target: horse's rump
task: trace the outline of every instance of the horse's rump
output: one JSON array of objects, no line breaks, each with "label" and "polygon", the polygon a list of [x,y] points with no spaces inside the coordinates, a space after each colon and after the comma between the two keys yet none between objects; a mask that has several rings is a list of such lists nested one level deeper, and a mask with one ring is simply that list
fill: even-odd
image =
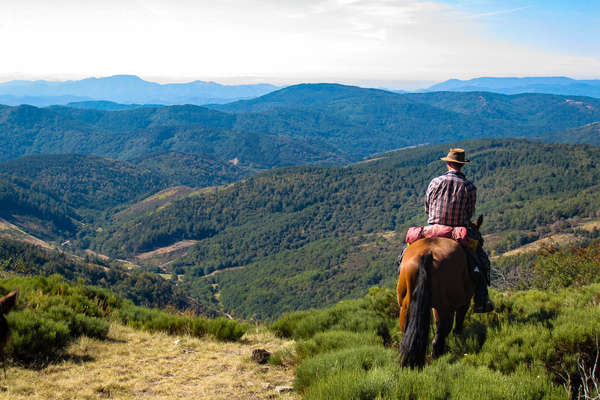
[{"label": "horse's rump", "polygon": [[[460,244],[454,240],[446,238],[426,238],[413,243],[405,252],[400,268],[399,289],[407,290],[414,288],[418,271],[419,259],[425,254],[430,253],[433,257],[431,276],[432,284],[432,307],[437,309],[446,307],[455,308],[461,307],[468,302],[466,294],[472,296],[474,287],[469,275],[466,254]],[[400,288],[400,283],[404,283],[405,287]]]},{"label": "horse's rump", "polygon": [[[425,238],[413,243],[405,252],[401,263],[397,289],[398,300],[401,308],[400,315],[400,327],[404,334],[411,337],[424,336],[428,341],[429,330],[424,328],[422,323],[416,323],[410,319],[416,318],[420,319],[431,312],[431,307],[434,308],[438,326],[451,329],[455,311],[460,310],[466,312],[474,290],[473,284],[469,276],[467,260],[465,252],[459,243],[452,239],[444,238]],[[422,366],[422,348],[416,345],[412,347],[407,344],[401,347],[404,360],[411,366]],[[449,330],[443,333],[436,349],[434,340],[434,353],[441,354],[443,347],[443,342]],[[419,301],[419,305],[413,303],[423,295],[423,287],[430,288],[425,292],[430,298],[428,302]],[[425,276],[429,279],[426,285],[418,280]]]}]

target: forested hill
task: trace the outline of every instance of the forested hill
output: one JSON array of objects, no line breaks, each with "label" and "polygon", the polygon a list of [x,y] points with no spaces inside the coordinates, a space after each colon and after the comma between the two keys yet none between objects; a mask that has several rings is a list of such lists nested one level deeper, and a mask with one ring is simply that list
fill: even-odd
[{"label": "forested hill", "polygon": [[344,164],[350,161],[357,161],[371,154],[419,144],[429,144],[488,137],[539,137],[543,139],[565,130],[600,121],[600,99],[539,94],[505,95],[481,92],[456,93],[446,92],[415,94],[400,94],[379,90],[331,84],[304,84],[286,88],[255,99],[209,108],[190,105],[110,111],[57,106],[43,109],[30,106],[9,107],[0,105],[0,143],[3,149],[0,159],[5,160],[33,153],[69,153],[92,154],[127,160],[161,152],[180,152],[209,155],[222,160],[237,159],[240,164],[251,168],[266,169],[281,166],[316,164]]},{"label": "forested hill", "polygon": [[179,185],[184,185],[196,188],[229,183],[250,175],[253,171],[206,156],[175,153],[163,153],[148,156],[128,162],[87,155],[32,155],[0,163],[0,216],[44,238],[56,239],[57,236],[70,237],[78,231],[78,223],[92,223],[107,210],[116,207],[122,207],[133,201],[141,199],[166,188]]},{"label": "forested hill", "polygon": [[[109,254],[128,256],[186,239],[200,240],[186,260],[191,265],[201,266],[205,272],[246,263],[286,249],[293,249],[323,238],[403,229],[412,223],[424,223],[423,196],[427,183],[445,168],[438,158],[447,152],[448,144],[408,149],[384,154],[370,161],[343,167],[298,167],[274,170],[226,187],[198,193],[171,203],[146,215],[136,215],[133,219],[117,220],[93,241],[98,250]],[[596,167],[600,154],[600,148],[588,146],[548,145],[518,140],[481,140],[461,143],[468,151],[473,163],[466,168],[466,172],[479,188],[478,212],[486,214],[486,232],[499,232],[517,229],[529,229],[571,216],[595,213],[600,207],[599,186],[600,172]]]},{"label": "forested hill", "polygon": [[[394,277],[394,259],[401,247],[402,236],[408,226],[427,222],[422,201],[429,180],[445,171],[439,158],[447,153],[449,144],[406,149],[378,155],[371,160],[343,167],[290,167],[266,172],[228,186],[193,192],[186,197],[164,202],[157,208],[116,214],[102,232],[94,228],[81,233],[82,242],[99,252],[116,257],[130,257],[185,240],[196,241],[194,245],[168,259],[165,272],[176,273],[193,296],[204,296],[211,288],[210,283],[218,282],[219,300],[228,312],[246,316],[268,317],[294,309],[320,306],[363,293],[372,285],[390,284]],[[467,150],[472,163],[465,168],[466,175],[477,185],[479,192],[477,212],[485,214],[484,234],[496,233],[497,241],[516,232],[544,235],[550,225],[566,218],[595,216],[600,208],[600,171],[597,164],[600,159],[600,148],[586,145],[552,145],[520,140],[492,140],[487,139],[456,143]],[[209,279],[203,277],[216,270],[222,271]]]},{"label": "forested hill", "polygon": [[69,153],[90,154],[128,160],[157,153],[174,152],[208,155],[221,160],[237,159],[240,165],[264,169],[276,166],[316,163],[344,163],[348,159],[345,154],[322,142],[236,128],[236,116],[202,107],[188,105],[156,108],[140,108],[118,111],[108,111],[62,107],[38,108],[30,106],[9,107],[0,105],[0,144],[3,149],[0,160],[7,160],[29,154],[65,154]]},{"label": "forested hill", "polygon": [[484,77],[467,80],[451,79],[447,81],[436,84],[427,89],[430,91],[452,91],[456,92],[475,91],[486,91],[507,94],[530,93],[540,93],[563,94],[595,97],[600,98],[600,80],[577,80],[565,77],[525,77],[521,78],[497,77]]},{"label": "forested hill", "polygon": [[579,127],[567,129],[567,130],[557,133],[548,137],[540,138],[542,140],[560,143],[587,143],[595,145],[600,145],[600,122],[596,122],[588,124]]}]

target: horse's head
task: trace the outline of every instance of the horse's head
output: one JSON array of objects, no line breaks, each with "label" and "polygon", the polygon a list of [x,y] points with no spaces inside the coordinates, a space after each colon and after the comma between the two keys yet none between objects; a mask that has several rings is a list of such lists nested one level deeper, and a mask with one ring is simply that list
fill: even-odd
[{"label": "horse's head", "polygon": [[483,216],[484,215],[480,214],[477,219],[477,220],[473,225],[477,231],[481,231],[480,230],[483,220]]}]

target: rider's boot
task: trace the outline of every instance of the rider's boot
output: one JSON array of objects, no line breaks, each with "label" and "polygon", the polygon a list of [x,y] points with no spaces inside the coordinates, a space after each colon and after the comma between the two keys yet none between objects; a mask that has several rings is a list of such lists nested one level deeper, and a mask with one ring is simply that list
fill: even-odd
[{"label": "rider's boot", "polygon": [[474,305],[473,312],[478,313],[486,313],[494,310],[494,305],[489,296],[487,288],[489,281],[489,260],[482,248],[479,248],[476,255],[470,251],[466,251],[469,255],[471,277],[475,285]]},{"label": "rider's boot", "polygon": [[472,273],[472,277],[475,284],[475,288],[474,303],[473,312],[478,313],[485,313],[490,312],[494,310],[494,305],[492,301],[489,296],[487,288],[487,279],[485,279],[485,272],[481,270],[480,266],[474,266]]}]

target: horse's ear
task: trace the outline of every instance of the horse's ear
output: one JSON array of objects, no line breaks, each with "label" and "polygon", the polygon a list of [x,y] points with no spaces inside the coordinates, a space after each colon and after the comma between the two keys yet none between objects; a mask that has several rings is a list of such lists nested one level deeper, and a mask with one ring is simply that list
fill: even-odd
[{"label": "horse's ear", "polygon": [[475,225],[476,225],[478,230],[482,229],[481,228],[481,227],[483,220],[483,216],[481,213],[478,217]]},{"label": "horse's ear", "polygon": [[17,301],[18,295],[18,289],[16,289],[0,299],[0,313],[2,314],[6,314],[15,307]]}]

